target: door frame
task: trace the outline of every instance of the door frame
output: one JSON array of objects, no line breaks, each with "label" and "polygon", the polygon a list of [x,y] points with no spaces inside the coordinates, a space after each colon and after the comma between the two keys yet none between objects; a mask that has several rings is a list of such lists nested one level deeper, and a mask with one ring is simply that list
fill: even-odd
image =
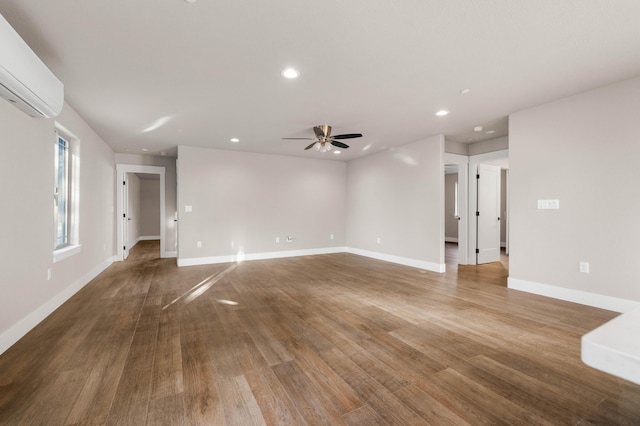
[{"label": "door frame", "polygon": [[[469,243],[468,234],[468,223],[471,216],[467,213],[471,210],[468,207],[468,184],[469,180],[468,176],[469,164],[469,157],[464,155],[444,153],[444,164],[456,164],[458,168],[458,210],[460,218],[458,221],[458,264],[469,264],[468,251],[467,247]],[[444,247],[444,236],[442,246]]]},{"label": "door frame", "polygon": [[[479,164],[509,158],[509,150],[507,149],[471,156],[469,158],[469,186],[468,217],[475,217],[475,211],[477,204],[477,187],[471,183],[475,180]],[[476,255],[475,251],[477,246],[477,236],[475,220],[468,220],[468,236],[467,255],[472,264],[476,264]]]},{"label": "door frame", "polygon": [[123,213],[127,213],[117,217],[122,223],[122,239],[123,243],[117,246],[123,245],[123,253],[122,260],[128,259],[130,247],[127,245],[127,241],[129,241],[129,227],[130,227],[129,223],[130,219],[129,210],[129,173],[122,173],[122,185],[121,187],[123,192],[121,197],[118,198],[122,201],[123,209]]},{"label": "door frame", "polygon": [[123,189],[123,183],[126,179],[126,173],[133,173],[158,174],[160,178],[160,257],[163,258],[167,257],[165,247],[165,167],[157,166],[150,166],[123,164],[116,164],[116,220],[117,250],[116,261],[124,261],[125,243],[124,216],[124,198],[125,192]]}]

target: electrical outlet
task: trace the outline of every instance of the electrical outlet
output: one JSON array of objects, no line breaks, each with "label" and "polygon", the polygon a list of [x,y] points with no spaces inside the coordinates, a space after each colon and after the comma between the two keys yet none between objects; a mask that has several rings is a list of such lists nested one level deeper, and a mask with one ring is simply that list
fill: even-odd
[{"label": "electrical outlet", "polygon": [[52,276],[52,270],[53,269],[49,268],[47,270],[47,280],[51,280]]},{"label": "electrical outlet", "polygon": [[334,234],[330,234],[330,239],[333,240],[334,238]]},{"label": "electrical outlet", "polygon": [[579,261],[579,271],[582,273],[589,273],[589,264],[590,263],[581,261],[580,263]]},{"label": "electrical outlet", "polygon": [[275,240],[276,243],[280,243],[280,238],[278,237],[276,237]]},{"label": "electrical outlet", "polygon": [[381,238],[379,237],[377,237],[377,244],[381,244]]},{"label": "electrical outlet", "polygon": [[196,245],[197,245],[198,248],[201,248],[202,247],[202,243],[201,241],[197,241]]}]

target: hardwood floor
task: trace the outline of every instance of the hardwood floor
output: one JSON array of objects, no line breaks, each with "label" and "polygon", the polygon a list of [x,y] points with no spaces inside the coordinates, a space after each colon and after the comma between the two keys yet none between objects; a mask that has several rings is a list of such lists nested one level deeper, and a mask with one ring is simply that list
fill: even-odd
[{"label": "hardwood floor", "polygon": [[157,259],[158,242],[141,242],[132,250],[130,259],[111,266],[0,357],[0,425],[83,425],[94,424],[131,425],[316,425],[475,425],[488,424],[607,425],[640,424],[640,387],[586,367],[580,360],[580,336],[613,317],[615,313],[506,289],[506,267],[501,263],[470,267],[452,267],[443,275],[344,253],[228,264],[176,268],[174,259]]}]

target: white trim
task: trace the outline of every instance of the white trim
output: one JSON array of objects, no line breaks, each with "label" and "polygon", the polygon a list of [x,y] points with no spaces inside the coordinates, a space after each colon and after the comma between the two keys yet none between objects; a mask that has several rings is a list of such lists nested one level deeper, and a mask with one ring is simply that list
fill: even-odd
[{"label": "white trim", "polygon": [[584,363],[594,368],[640,385],[640,339],[640,308],[620,315],[581,337],[581,358]]},{"label": "white trim", "polygon": [[[468,247],[470,243],[469,232],[469,219],[476,216],[470,216],[468,205],[469,199],[469,157],[464,155],[454,154],[445,152],[443,157],[446,164],[457,164],[458,168],[458,214],[460,219],[458,221],[458,264],[466,264],[475,263],[475,252],[474,257],[470,258],[468,253],[469,251]],[[474,259],[472,263],[470,259]],[[444,224],[441,226],[444,228]]]},{"label": "white trim", "polygon": [[446,265],[429,262],[381,253],[353,248],[345,247],[331,247],[327,248],[297,250],[257,253],[217,256],[197,258],[178,259],[177,264],[179,267],[233,262],[279,258],[302,256],[339,253],[346,252],[376,259],[440,273],[446,272]]},{"label": "white trim", "polygon": [[164,223],[165,219],[165,166],[149,166],[122,164],[116,164],[116,211],[117,253],[116,259],[121,262],[124,258],[124,231],[122,223],[123,211],[124,207],[122,204],[123,194],[122,181],[126,173],[139,173],[158,174],[160,178],[160,242],[161,240],[160,255],[161,258],[167,257],[165,251],[165,227]]},{"label": "white trim", "polygon": [[115,257],[111,257],[106,260],[57,294],[35,310],[30,313],[0,335],[0,354],[4,352],[24,336],[75,294],[99,274],[111,265],[115,261]]},{"label": "white trim", "polygon": [[[476,255],[475,251],[477,246],[476,230],[477,226],[476,221],[477,193],[477,185],[476,178],[478,166],[480,164],[501,159],[509,158],[509,149],[496,151],[474,155],[469,157],[469,167],[468,182],[469,186],[468,197],[468,215],[469,219],[468,224],[468,238],[467,255],[469,264],[476,264]],[[508,205],[506,210],[509,210]]]},{"label": "white trim", "polygon": [[163,258],[176,258],[177,256],[177,251],[165,251],[164,254]]},{"label": "white trim", "polygon": [[640,307],[640,302],[587,292],[550,285],[522,280],[508,277],[508,288],[554,298],[590,306],[622,313],[627,312]]},{"label": "white trim", "polygon": [[445,237],[444,240],[445,242],[458,243],[458,238],[454,237]]},{"label": "white trim", "polygon": [[446,265],[429,262],[382,253],[359,249],[353,248],[347,248],[346,251],[350,253],[398,264],[427,270],[440,273],[446,272]]},{"label": "white trim", "polygon": [[67,246],[59,249],[54,250],[53,255],[53,262],[54,264],[81,252],[82,245],[78,244],[74,245]]},{"label": "white trim", "polygon": [[258,253],[252,253],[248,254],[242,253],[234,255],[215,256],[198,258],[178,259],[177,264],[179,267],[184,266],[191,266],[209,264],[227,263],[244,261],[270,259],[279,258],[326,254],[341,253],[348,250],[344,247],[331,247],[329,248],[310,249],[298,250],[281,251]]}]

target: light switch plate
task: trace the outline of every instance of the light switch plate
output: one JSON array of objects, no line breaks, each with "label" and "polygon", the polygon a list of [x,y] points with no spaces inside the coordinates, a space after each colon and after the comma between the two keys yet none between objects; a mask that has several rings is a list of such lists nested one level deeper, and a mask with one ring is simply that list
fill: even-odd
[{"label": "light switch plate", "polygon": [[544,200],[537,200],[537,208],[540,209],[559,209],[559,200],[557,199],[546,199]]}]

